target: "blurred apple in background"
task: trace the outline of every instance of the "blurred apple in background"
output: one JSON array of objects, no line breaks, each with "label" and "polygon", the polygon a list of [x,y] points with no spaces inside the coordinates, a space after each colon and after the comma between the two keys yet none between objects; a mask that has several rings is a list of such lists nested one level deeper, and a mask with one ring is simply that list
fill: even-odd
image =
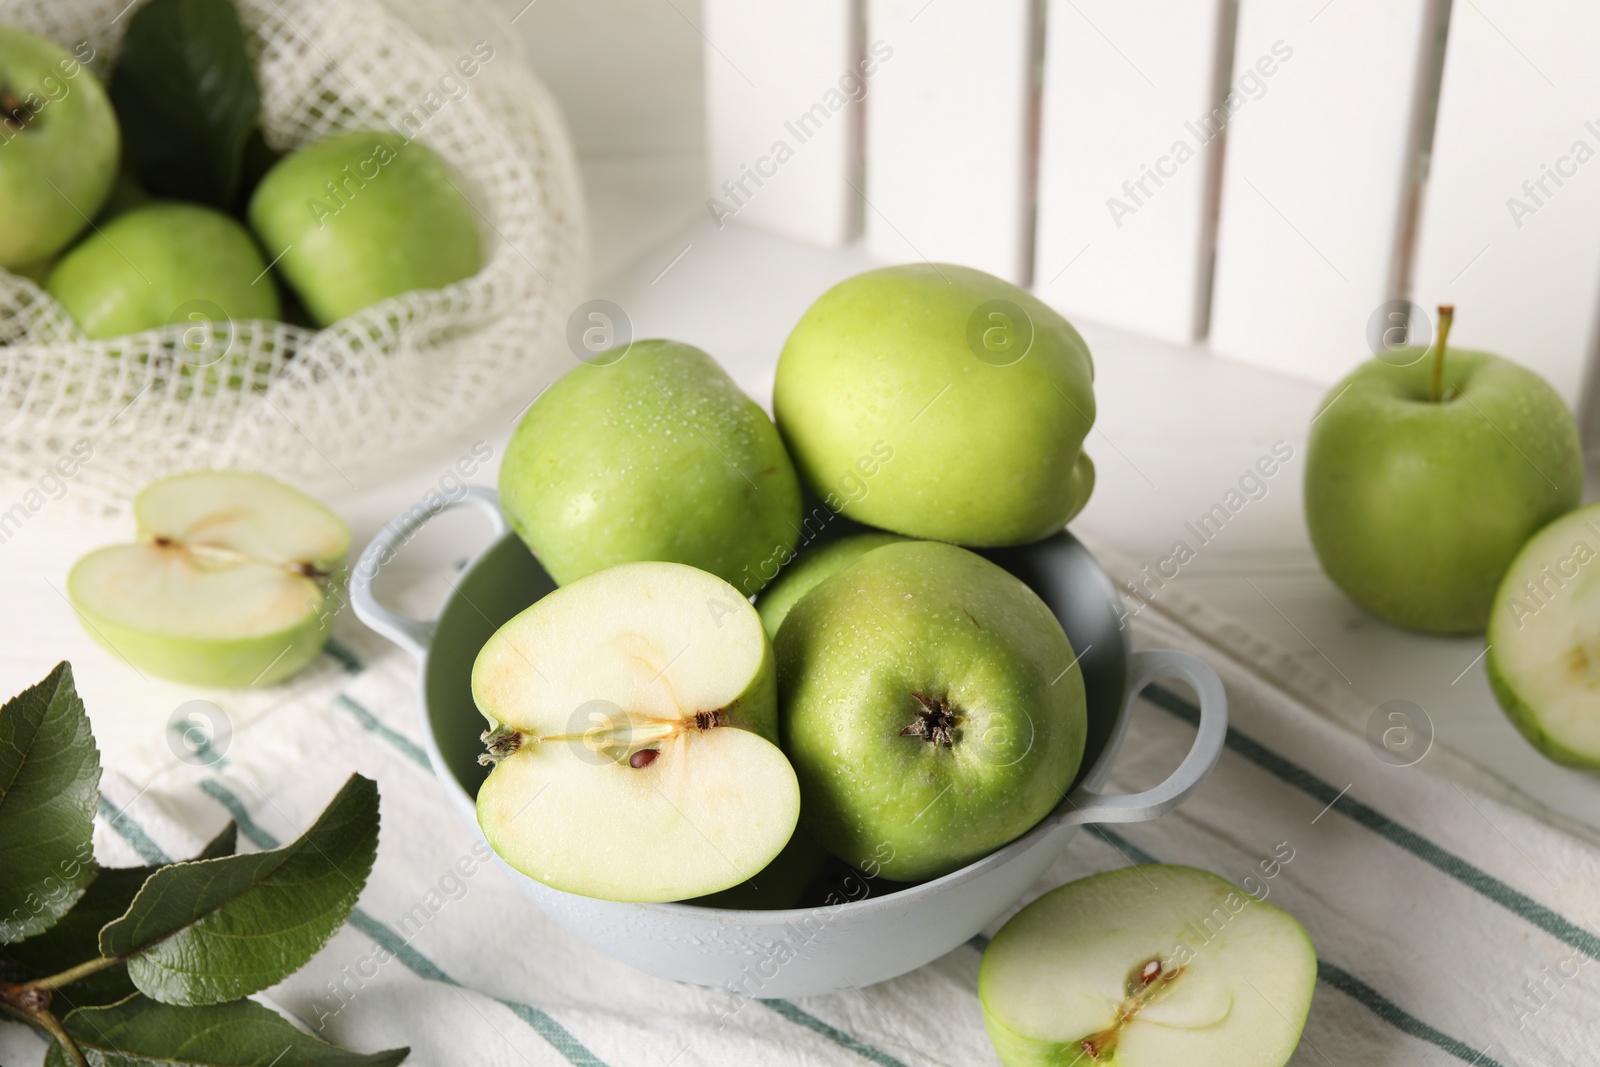
[{"label": "blurred apple in background", "polygon": [[75,57],[48,40],[0,24],[0,268],[18,268],[43,261],[61,251],[96,213],[109,193],[117,168],[120,146],[118,122],[101,84]]},{"label": "blurred apple in background", "polygon": [[250,233],[239,223],[219,211],[191,203],[161,202],[131,209],[105,223],[61,259],[49,276],[47,288],[91,338],[107,338],[140,332],[173,322],[226,321],[280,318],[281,309],[273,279]]},{"label": "blurred apple in background", "polygon": [[324,326],[383,300],[409,291],[441,288],[477,273],[483,262],[475,210],[460,191],[448,164],[428,146],[387,131],[354,131],[311,144],[277,163],[264,177],[251,198],[247,217],[269,256],[320,326]]},{"label": "blurred apple in background", "polygon": [[1331,390],[1311,424],[1305,481],[1305,513],[1313,547],[1328,577],[1355,601],[1387,621],[1406,628],[1445,634],[1483,631],[1497,586],[1520,549],[1537,530],[1580,503],[1584,463],[1576,423],[1555,390],[1534,372],[1492,354],[1446,348],[1454,309],[1441,307],[1438,340],[1431,353],[1409,348],[1365,363]]}]

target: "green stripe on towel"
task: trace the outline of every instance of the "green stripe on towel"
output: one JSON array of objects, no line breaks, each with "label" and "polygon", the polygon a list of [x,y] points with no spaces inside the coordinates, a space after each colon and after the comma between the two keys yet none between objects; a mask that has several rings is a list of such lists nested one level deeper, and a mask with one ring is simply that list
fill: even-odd
[{"label": "green stripe on towel", "polygon": [[414,763],[431,774],[432,770],[431,762],[423,749],[407,737],[383,723],[367,709],[342,692],[335,697],[335,703],[350,713],[366,730],[375,734],[387,741],[398,751]]},{"label": "green stripe on towel", "polygon": [[[1227,732],[1226,745],[1262,769],[1376,833],[1497,904],[1594,959],[1600,959],[1600,939],[1554,911],[1373,808],[1357,800],[1317,776],[1230,726]],[[1146,700],[1194,726],[1199,721],[1199,709],[1165,688],[1153,685],[1143,691]]]},{"label": "green stripe on towel", "polygon": [[[388,926],[358,907],[351,913],[350,924],[394,955],[403,965],[422,978],[460,988],[461,984],[425,956],[411,947]],[[559,1023],[539,1008],[518,1002],[494,998],[524,1021],[576,1067],[608,1067]],[[256,823],[238,797],[214,779],[207,779],[200,782],[200,788],[229,811],[243,834],[260,848],[275,848],[280,845],[276,837]]]},{"label": "green stripe on towel", "polygon": [[[1351,997],[1383,1021],[1406,1034],[1429,1043],[1475,1067],[1504,1067],[1498,1062],[1407,1012],[1364,981],[1337,965],[1318,959],[1318,979]],[[1105,826],[1089,826],[1090,831],[1120,853],[1139,857],[1139,863],[1157,863],[1161,861]]]}]

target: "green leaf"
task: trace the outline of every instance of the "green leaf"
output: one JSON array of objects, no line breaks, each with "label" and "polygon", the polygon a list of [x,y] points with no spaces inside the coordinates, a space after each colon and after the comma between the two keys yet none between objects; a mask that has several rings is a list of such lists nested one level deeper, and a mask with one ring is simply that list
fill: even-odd
[{"label": "green leaf", "polygon": [[96,873],[92,843],[93,820],[98,801],[99,758],[88,719],[74,686],[70,665],[62,661],[45,679],[0,707],[0,944],[15,942],[49,928],[78,901]]},{"label": "green leaf", "polygon": [[233,204],[241,176],[246,143],[259,122],[260,94],[244,31],[231,0],[153,0],[132,17],[110,80],[109,93],[121,123],[126,153],[144,187],[155,196],[191,200],[227,211]]},{"label": "green leaf", "polygon": [[[100,956],[98,937],[102,928],[125,913],[148,878],[162,867],[145,866],[135,868],[102,868],[72,910],[45,932],[0,951],[0,959],[13,965],[10,970],[16,982],[45,977]],[[137,992],[123,963],[85,977],[55,991],[54,1002],[70,1008],[113,1004]],[[231,822],[195,858],[208,859],[231,855],[236,850],[236,825]]]},{"label": "green leaf", "polygon": [[[247,1000],[206,1007],[173,1007],[136,995],[113,1006],[74,1010],[63,1023],[93,1067],[391,1067],[405,1061],[410,1049],[401,1047],[367,1055],[348,1051],[305,1034],[271,1010]],[[45,1067],[71,1067],[71,1061],[56,1042],[46,1054]]]},{"label": "green leaf", "polygon": [[128,973],[137,988],[148,996],[170,1004],[203,1005],[233,1000],[273,985],[303,966],[332,936],[348,917],[371,869],[378,842],[379,810],[376,783],[353,774],[316,822],[294,842],[275,850],[167,866],[151,875],[125,914],[100,931],[100,954],[109,957],[128,956]]}]

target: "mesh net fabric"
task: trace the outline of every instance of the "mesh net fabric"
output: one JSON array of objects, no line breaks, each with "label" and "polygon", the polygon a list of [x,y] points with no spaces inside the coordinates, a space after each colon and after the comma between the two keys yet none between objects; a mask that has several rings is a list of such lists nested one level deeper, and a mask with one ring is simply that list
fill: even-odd
[{"label": "mesh net fabric", "polygon": [[[319,331],[271,321],[217,324],[201,357],[183,346],[185,325],[104,341],[87,341],[62,308],[33,282],[0,269],[0,483],[9,491],[34,483],[79,440],[89,440],[94,456],[73,478],[74,497],[114,507],[154,476],[201,467],[245,466],[302,484],[346,481],[364,466],[467,431],[475,420],[544,384],[564,343],[565,320],[586,280],[586,222],[570,140],[556,105],[519,57],[517,43],[487,10],[454,0],[237,0],[263,87],[263,131],[270,146],[284,152],[338,132],[366,128],[395,129],[436,150],[453,165],[459,187],[478,213],[486,263],[477,275],[443,289],[402,294]],[[70,50],[87,40],[97,51],[91,66],[103,76],[130,13],[128,0],[0,0],[0,20],[50,37]],[[455,68],[477,40],[487,40],[495,54],[469,79]]]}]

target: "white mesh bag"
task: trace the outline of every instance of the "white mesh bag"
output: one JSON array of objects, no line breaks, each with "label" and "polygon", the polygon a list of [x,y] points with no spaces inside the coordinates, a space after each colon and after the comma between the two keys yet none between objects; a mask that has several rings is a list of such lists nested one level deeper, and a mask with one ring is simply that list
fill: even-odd
[{"label": "white mesh bag", "polygon": [[[195,467],[243,466],[304,484],[345,481],[368,464],[467,433],[477,420],[543,385],[563,344],[566,317],[586,283],[587,225],[570,140],[554,101],[521,60],[515,37],[490,8],[454,0],[235,0],[257,62],[267,143],[284,152],[334,133],[363,128],[392,128],[430,146],[451,163],[480,220],[485,262],[479,274],[440,290],[402,294],[319,331],[280,323],[217,324],[202,367],[184,345],[181,324],[127,338],[90,342],[40,286],[0,269],[0,481],[11,498],[86,440],[93,455],[74,475],[72,495],[109,506],[123,502],[150,478]],[[70,50],[86,40],[97,50],[91,66],[103,77],[137,0],[0,0],[0,20],[52,38]],[[480,40],[495,51],[469,80],[455,64]]]}]

